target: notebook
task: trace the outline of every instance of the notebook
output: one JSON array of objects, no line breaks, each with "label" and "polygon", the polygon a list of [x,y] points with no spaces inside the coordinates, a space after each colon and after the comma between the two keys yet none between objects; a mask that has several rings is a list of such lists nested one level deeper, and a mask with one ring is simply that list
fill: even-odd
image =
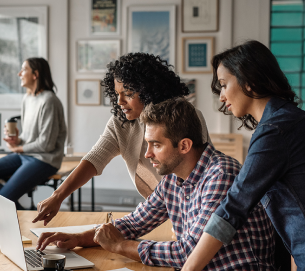
[{"label": "notebook", "polygon": [[[43,266],[38,266],[39,262],[29,258],[33,253],[37,253],[34,247],[30,248],[23,248],[22,241],[15,203],[9,200],[2,196],[0,196],[0,244],[1,252],[8,258],[22,269],[25,271],[39,270],[43,270]],[[48,246],[42,253],[49,254],[63,254],[66,256],[66,260],[65,269],[72,269],[92,267],[95,265],[83,257],[80,256],[74,252],[69,250],[58,248],[54,246]],[[30,256],[25,256],[25,254],[30,255]]]}]

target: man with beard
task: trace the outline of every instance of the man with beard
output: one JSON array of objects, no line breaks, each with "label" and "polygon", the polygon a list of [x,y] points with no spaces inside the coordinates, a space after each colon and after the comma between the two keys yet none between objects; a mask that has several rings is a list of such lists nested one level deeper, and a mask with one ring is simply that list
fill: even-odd
[{"label": "man with beard", "polygon": [[[149,159],[160,175],[165,175],[152,193],[145,202],[138,205],[135,211],[120,219],[116,219],[114,223],[101,224],[96,230],[92,230],[79,234],[45,233],[39,238],[37,248],[42,250],[51,242],[55,242],[57,246],[71,249],[77,246],[85,247],[99,245],[110,252],[117,253],[148,265],[167,266],[181,268],[198,242],[206,224],[225,196],[241,166],[236,160],[214,149],[212,145],[208,143],[203,144],[200,120],[198,118],[194,107],[183,98],[176,98],[155,105],[151,104],[145,108],[140,117],[142,122],[146,125],[145,138],[147,145],[145,157]],[[261,204],[255,206],[244,226],[238,230],[231,243],[223,246],[204,270],[275,270],[273,259],[274,245],[273,234],[274,230]],[[146,234],[170,218],[178,241],[157,242],[151,240],[137,241],[136,239]]]}]

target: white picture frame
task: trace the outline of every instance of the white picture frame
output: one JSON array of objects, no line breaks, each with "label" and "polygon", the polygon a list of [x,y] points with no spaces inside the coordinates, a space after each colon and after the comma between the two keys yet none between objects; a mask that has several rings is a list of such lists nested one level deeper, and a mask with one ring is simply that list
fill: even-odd
[{"label": "white picture frame", "polygon": [[182,0],[182,32],[213,32],[218,31],[218,0]]},{"label": "white picture frame", "polygon": [[162,60],[167,60],[169,64],[175,66],[176,42],[176,5],[159,5],[157,6],[130,6],[128,9],[128,52],[143,52],[160,56]]},{"label": "white picture frame", "polygon": [[214,52],[214,37],[183,37],[182,40],[182,67],[183,73],[211,73],[212,71],[211,59],[212,59]]},{"label": "white picture frame", "polygon": [[75,90],[76,90],[75,94],[76,100],[76,104],[78,105],[97,106],[101,104],[101,82],[100,80],[92,79],[77,79],[76,82],[76,86]]},{"label": "white picture frame", "polygon": [[108,36],[110,37],[119,36],[121,32],[121,0],[90,0],[90,14],[89,31],[90,35],[95,36]]},{"label": "white picture frame", "polygon": [[120,46],[120,40],[81,40],[77,42],[77,72],[83,73],[86,72],[102,73],[106,72],[108,63],[115,60],[119,57],[121,53]]},{"label": "white picture frame", "polygon": [[[0,27],[1,25],[0,38],[2,41],[2,56],[0,53],[0,69],[3,69],[0,74],[0,109],[15,109],[19,110],[21,107],[22,100],[26,90],[20,86],[20,80],[17,75],[21,68],[23,61],[31,57],[41,57],[48,59],[48,6],[12,6],[10,7],[0,7]],[[5,75],[1,78],[1,74]],[[1,59],[5,60],[2,63]]]}]

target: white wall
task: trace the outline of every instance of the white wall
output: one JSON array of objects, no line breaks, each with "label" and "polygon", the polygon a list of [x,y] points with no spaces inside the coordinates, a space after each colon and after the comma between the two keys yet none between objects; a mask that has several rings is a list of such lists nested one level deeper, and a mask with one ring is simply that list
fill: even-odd
[{"label": "white wall", "polygon": [[[270,1],[262,0],[234,0],[233,11],[233,47],[249,39],[254,39],[259,41],[269,47],[270,14]],[[246,156],[250,141],[253,131],[248,131],[243,128],[241,130],[237,130],[241,122],[236,119],[233,119],[231,127],[231,133],[241,133],[244,137],[244,157]]]}]

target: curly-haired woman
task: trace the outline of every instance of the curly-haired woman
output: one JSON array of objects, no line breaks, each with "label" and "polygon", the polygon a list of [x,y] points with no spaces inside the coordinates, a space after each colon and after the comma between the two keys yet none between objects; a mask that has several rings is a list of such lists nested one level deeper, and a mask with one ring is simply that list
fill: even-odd
[{"label": "curly-haired woman", "polygon": [[[161,178],[156,172],[149,160],[145,159],[144,155],[147,147],[146,141],[144,139],[144,125],[140,123],[139,117],[144,107],[151,102],[155,104],[173,97],[186,96],[189,92],[185,84],[181,82],[179,77],[171,70],[171,66],[157,56],[141,53],[130,53],[121,57],[107,66],[108,70],[102,83],[105,88],[105,93],[110,99],[113,106],[112,111],[113,115],[108,122],[103,134],[88,154],[84,157],[79,165],[70,175],[60,187],[47,199],[38,204],[39,215],[32,221],[44,220],[45,225],[56,215],[63,200],[74,191],[83,185],[96,175],[100,175],[107,164],[117,155],[121,155],[125,161],[131,178],[139,192],[145,199],[151,194]],[[204,118],[200,111],[196,111],[199,117],[202,125],[204,143],[210,140]]]}]

